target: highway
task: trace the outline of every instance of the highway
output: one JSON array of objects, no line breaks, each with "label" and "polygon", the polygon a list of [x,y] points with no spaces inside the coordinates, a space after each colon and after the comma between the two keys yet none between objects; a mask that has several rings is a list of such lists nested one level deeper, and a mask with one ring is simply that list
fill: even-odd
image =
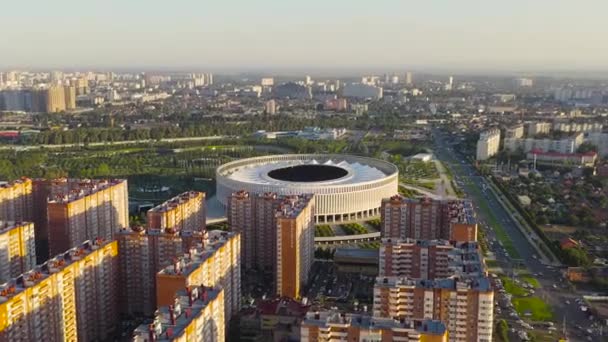
[{"label": "highway", "polygon": [[[536,250],[520,230],[507,211],[489,188],[488,180],[478,174],[473,166],[467,162],[464,156],[452,148],[447,136],[439,131],[433,132],[435,146],[434,151],[436,158],[443,162],[452,172],[454,180],[474,203],[480,225],[485,227],[489,247],[494,254],[500,266],[507,274],[511,274],[516,266],[523,266],[529,270],[541,284],[541,288],[536,291],[535,295],[541,298],[551,306],[555,314],[554,320],[557,325],[561,325],[564,316],[566,317],[568,335],[571,339],[581,334],[580,329],[575,329],[576,324],[586,328],[590,324],[586,314],[581,311],[575,301],[579,296],[564,287],[560,269],[543,264],[537,254]],[[506,233],[506,237],[502,237],[503,242],[510,240],[512,247],[517,255],[510,255],[499,241],[501,232]]]}]

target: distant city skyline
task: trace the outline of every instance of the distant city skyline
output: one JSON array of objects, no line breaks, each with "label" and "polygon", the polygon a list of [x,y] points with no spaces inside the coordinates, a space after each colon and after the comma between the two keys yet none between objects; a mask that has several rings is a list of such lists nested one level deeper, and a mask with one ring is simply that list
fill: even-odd
[{"label": "distant city skyline", "polygon": [[80,2],[73,0],[53,2],[39,0],[27,2],[11,2],[4,5],[0,18],[0,55],[0,68],[72,68],[205,69],[216,71],[317,71],[436,70],[509,72],[552,71],[607,71],[608,49],[601,44],[608,31],[603,16],[608,10],[608,3],[601,1],[588,1],[583,5],[566,0],[511,1],[507,4],[478,0],[464,0],[456,2],[423,2],[388,0],[373,2],[356,2],[343,0],[286,2],[277,0],[204,2],[185,0],[167,2],[155,0],[122,2],[117,0]]}]

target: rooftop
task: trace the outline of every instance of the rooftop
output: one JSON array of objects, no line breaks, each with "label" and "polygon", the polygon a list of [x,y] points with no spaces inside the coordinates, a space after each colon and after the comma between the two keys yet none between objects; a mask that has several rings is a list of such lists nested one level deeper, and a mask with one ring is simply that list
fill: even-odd
[{"label": "rooftop", "polygon": [[105,241],[102,239],[97,239],[93,241],[87,241],[78,247],[75,247],[49,260],[43,264],[37,266],[33,269],[17,277],[10,280],[4,284],[0,285],[0,303],[6,302],[26,289],[36,285],[53,274],[59,272],[68,266],[82,259],[86,256],[104,246],[114,241]]},{"label": "rooftop", "polygon": [[436,335],[444,335],[447,328],[441,321],[431,320],[409,320],[403,319],[397,320],[390,318],[384,318],[376,317],[360,314],[343,313],[333,310],[332,311],[308,312],[303,324],[308,325],[314,325],[322,327],[332,325],[358,327],[361,329],[409,329],[413,332]]},{"label": "rooftop", "polygon": [[164,275],[182,275],[187,276],[197,269],[210,257],[230,240],[238,234],[233,232],[227,232],[216,230],[206,232],[202,239],[202,243],[195,248],[191,248],[188,253],[182,257],[176,259],[172,266],[168,266],[160,271],[159,274]]},{"label": "rooftop", "polygon": [[190,290],[182,290],[177,293],[174,305],[160,307],[156,312],[156,316],[153,323],[148,325],[140,325],[134,332],[134,341],[151,341],[150,336],[154,336],[154,341],[172,341],[180,337],[186,332],[186,328],[191,324],[194,319],[199,317],[209,303],[213,302],[219,297],[222,290],[202,287],[195,287]]}]

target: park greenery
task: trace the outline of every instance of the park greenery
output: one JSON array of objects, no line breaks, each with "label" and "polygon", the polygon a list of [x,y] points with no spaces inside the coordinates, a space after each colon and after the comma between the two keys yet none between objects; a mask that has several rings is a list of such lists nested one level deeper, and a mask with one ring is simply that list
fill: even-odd
[{"label": "park greenery", "polygon": [[328,225],[317,225],[315,228],[315,237],[331,237],[335,236],[335,234],[332,228]]},{"label": "park greenery", "polygon": [[501,341],[504,342],[509,342],[508,332],[509,328],[508,324],[505,319],[500,319],[502,320],[499,320],[496,326],[496,334]]},{"label": "park greenery", "polygon": [[346,235],[354,235],[365,234],[369,233],[368,229],[366,227],[359,223],[346,223],[348,224],[343,224],[340,226]]}]

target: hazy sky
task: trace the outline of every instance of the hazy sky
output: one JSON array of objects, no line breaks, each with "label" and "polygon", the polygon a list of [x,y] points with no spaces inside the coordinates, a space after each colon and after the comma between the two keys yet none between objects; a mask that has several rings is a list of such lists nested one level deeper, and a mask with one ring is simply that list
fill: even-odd
[{"label": "hazy sky", "polygon": [[179,68],[199,67],[212,70],[369,68],[402,69],[412,68],[526,70],[573,70],[608,69],[608,0],[299,0],[6,0],[0,8],[0,67],[56,68],[101,67],[150,68],[158,67]]}]

